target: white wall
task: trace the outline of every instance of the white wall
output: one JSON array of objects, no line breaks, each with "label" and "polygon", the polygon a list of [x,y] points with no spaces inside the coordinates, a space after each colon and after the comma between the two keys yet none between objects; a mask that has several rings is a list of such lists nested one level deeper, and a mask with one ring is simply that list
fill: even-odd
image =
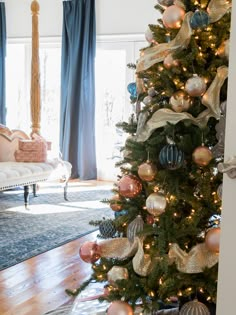
[{"label": "white wall", "polygon": [[[98,35],[111,34],[131,34],[144,33],[150,23],[155,24],[159,13],[153,6],[158,2],[155,0],[118,0],[96,0],[96,11],[97,33]],[[5,0],[6,6],[7,32],[8,38],[21,37],[31,37],[31,9],[30,11],[31,0]],[[62,28],[62,0],[38,0],[40,5],[39,26],[39,30],[40,36],[60,36]]]}]

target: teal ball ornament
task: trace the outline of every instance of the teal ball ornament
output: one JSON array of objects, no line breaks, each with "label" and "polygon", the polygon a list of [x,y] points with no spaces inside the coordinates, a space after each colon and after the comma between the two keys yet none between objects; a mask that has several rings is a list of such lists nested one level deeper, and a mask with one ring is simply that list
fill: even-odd
[{"label": "teal ball ornament", "polygon": [[190,20],[190,25],[192,29],[204,28],[209,25],[210,21],[210,20],[209,16],[207,12],[201,10],[197,10],[192,16]]},{"label": "teal ball ornament", "polygon": [[130,94],[130,97],[133,98],[137,98],[137,87],[135,82],[132,82],[128,84],[127,89]]},{"label": "teal ball ornament", "polygon": [[175,144],[168,144],[162,148],[159,154],[159,161],[162,166],[162,167],[166,168],[170,170],[174,170],[178,169],[183,165],[184,161],[184,152],[178,148]]},{"label": "teal ball ornament", "polygon": [[196,299],[190,302],[185,303],[181,309],[179,313],[179,315],[210,315],[210,312],[206,305],[200,302]]}]

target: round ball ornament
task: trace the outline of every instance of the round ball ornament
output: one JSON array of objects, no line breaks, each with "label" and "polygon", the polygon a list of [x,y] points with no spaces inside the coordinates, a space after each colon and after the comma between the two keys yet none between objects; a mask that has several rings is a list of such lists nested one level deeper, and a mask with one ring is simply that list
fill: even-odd
[{"label": "round ball ornament", "polygon": [[179,113],[180,112],[186,111],[190,108],[191,104],[191,97],[185,92],[181,90],[176,92],[171,96],[170,101],[170,103],[171,107],[174,111]]},{"label": "round ball ornament", "polygon": [[159,154],[159,161],[162,166],[162,167],[166,168],[170,170],[174,170],[178,169],[183,165],[184,161],[184,152],[179,149],[175,144],[168,144],[162,148]]},{"label": "round ball ornament", "polygon": [[188,79],[185,85],[185,90],[189,95],[193,97],[202,96],[205,92],[207,87],[205,82],[203,78],[200,77],[196,74],[194,74],[193,77]]},{"label": "round ball ornament", "polygon": [[190,20],[190,25],[192,29],[204,28],[209,25],[210,21],[210,17],[209,17],[208,13],[202,10],[196,10],[192,16]]},{"label": "round ball ornament", "polygon": [[202,146],[197,147],[194,151],[192,155],[193,160],[197,165],[202,166],[207,166],[209,164],[213,157],[213,155],[210,149],[202,145]]},{"label": "round ball ornament", "polygon": [[102,221],[99,225],[99,231],[102,237],[107,238],[112,238],[116,233],[116,229],[113,222],[111,221],[113,220],[106,220]]},{"label": "round ball ornament", "polygon": [[156,166],[149,161],[146,162],[142,164],[138,167],[138,174],[141,179],[148,182],[153,180],[154,179],[157,172],[157,170]]},{"label": "round ball ornament", "polygon": [[147,42],[152,43],[153,41],[153,34],[149,27],[148,27],[146,31],[145,32],[145,37],[147,41]]},{"label": "round ball ornament", "polygon": [[167,7],[163,14],[162,21],[163,19],[163,23],[166,28],[175,29],[176,29],[180,28],[181,24],[182,19],[183,20],[185,13],[185,11],[180,7],[176,5],[172,5],[168,7]]},{"label": "round ball ornament", "polygon": [[169,6],[173,5],[174,1],[175,0],[158,0],[158,2],[160,5],[168,7]]},{"label": "round ball ornament", "polygon": [[206,305],[200,302],[196,299],[190,302],[185,303],[181,309],[179,314],[182,315],[210,315],[210,312]]},{"label": "round ball ornament", "polygon": [[229,40],[224,41],[222,44],[221,44],[217,50],[217,55],[221,57],[222,58],[230,59],[229,58]]},{"label": "round ball ornament", "polygon": [[208,249],[209,250],[216,253],[219,253],[220,245],[220,234],[221,230],[220,227],[215,227],[217,228],[213,228],[208,231],[205,238],[205,242],[206,246]]},{"label": "round ball ornament", "polygon": [[113,301],[110,305],[107,311],[107,315],[134,315],[134,313],[132,307],[127,303],[123,301]]},{"label": "round ball ornament", "polygon": [[151,98],[152,97],[156,96],[157,93],[154,87],[150,87],[148,90],[148,94]]},{"label": "round ball ornament", "polygon": [[123,206],[119,203],[121,200],[119,194],[115,194],[110,200],[110,208],[114,211],[121,211],[122,207]]},{"label": "round ball ornament", "polygon": [[167,69],[169,69],[173,67],[179,66],[179,60],[173,58],[172,54],[168,54],[165,58],[163,62],[164,67]]},{"label": "round ball ornament", "polygon": [[113,266],[109,271],[107,274],[107,278],[109,283],[112,284],[116,284],[114,283],[118,280],[128,279],[129,276],[127,268],[126,268],[119,266]]},{"label": "round ball ornament", "polygon": [[151,105],[152,103],[152,98],[149,94],[148,96],[144,97],[143,102],[145,105]]},{"label": "round ball ornament", "polygon": [[137,98],[137,87],[135,82],[132,82],[128,84],[127,89],[130,94],[130,97],[135,98]]},{"label": "round ball ornament", "polygon": [[128,213],[128,211],[126,210],[122,210],[114,213],[115,218],[129,214]]},{"label": "round ball ornament", "polygon": [[167,203],[164,194],[163,194],[159,192],[158,193],[154,193],[150,194],[146,200],[146,206],[147,210],[150,214],[154,216],[158,216],[164,213]]},{"label": "round ball ornament", "polygon": [[142,185],[139,179],[134,175],[124,175],[120,180],[118,184],[119,192],[120,195],[126,198],[132,198],[136,197],[140,193],[142,189]]},{"label": "round ball ornament", "polygon": [[101,256],[101,249],[99,245],[95,242],[91,242],[90,241],[86,242],[80,247],[79,252],[80,256],[82,260],[88,263],[93,263],[97,261]]},{"label": "round ball ornament", "polygon": [[220,184],[217,189],[217,196],[218,196],[220,200],[222,200],[223,188],[223,184]]}]

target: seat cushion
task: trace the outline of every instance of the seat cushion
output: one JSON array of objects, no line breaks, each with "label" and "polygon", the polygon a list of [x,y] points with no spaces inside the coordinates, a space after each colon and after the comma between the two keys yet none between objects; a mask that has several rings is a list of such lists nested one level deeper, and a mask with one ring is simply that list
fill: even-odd
[{"label": "seat cushion", "polygon": [[42,163],[36,163],[14,162],[0,162],[0,190],[4,190],[10,188],[18,186],[23,186],[33,184],[42,181],[58,179],[69,179],[71,172],[71,164],[68,162],[59,160],[58,158],[53,160]]}]

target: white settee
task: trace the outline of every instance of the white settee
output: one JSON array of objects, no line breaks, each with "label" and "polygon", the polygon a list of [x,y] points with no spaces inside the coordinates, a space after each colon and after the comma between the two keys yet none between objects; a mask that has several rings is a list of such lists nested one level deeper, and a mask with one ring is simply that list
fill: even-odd
[{"label": "white settee", "polygon": [[5,126],[0,125],[0,191],[11,189],[18,186],[24,186],[24,196],[25,206],[28,207],[29,201],[29,186],[32,185],[34,195],[36,195],[36,184],[39,182],[51,180],[59,180],[63,183],[64,189],[64,197],[67,201],[67,191],[68,181],[70,177],[72,167],[70,163],[57,158],[41,163],[41,162],[34,163],[30,162],[16,162],[15,157],[15,152],[18,148],[19,139],[31,139],[27,134],[20,130],[11,130]]}]

